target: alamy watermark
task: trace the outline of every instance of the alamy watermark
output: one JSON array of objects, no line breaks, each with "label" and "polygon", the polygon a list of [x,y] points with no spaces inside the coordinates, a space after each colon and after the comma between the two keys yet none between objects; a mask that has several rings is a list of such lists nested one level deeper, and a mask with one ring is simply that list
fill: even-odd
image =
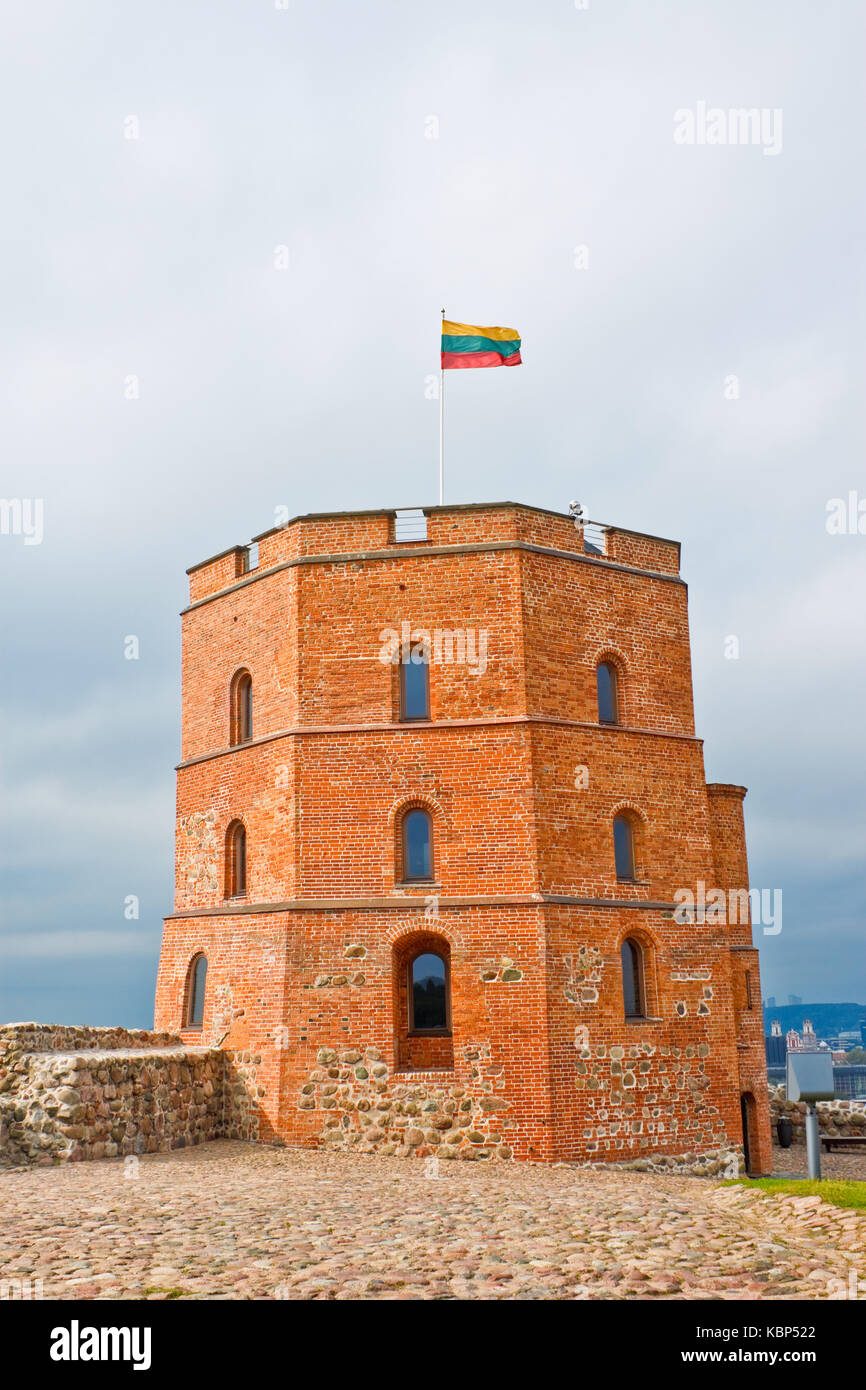
[{"label": "alamy watermark", "polygon": [[414,628],[410,622],[404,620],[399,629],[387,626],[379,633],[380,648],[378,658],[383,664],[410,664],[420,665],[425,663],[466,664],[470,675],[481,676],[488,668],[488,629],[428,629]]},{"label": "alamy watermark", "polygon": [[866,1300],[866,1279],[853,1268],[849,1268],[847,1280],[841,1277],[830,1277],[827,1281],[827,1295],[829,1300]]},{"label": "alamy watermark", "polygon": [[866,497],[860,499],[856,490],[850,490],[846,498],[832,498],[827,500],[825,527],[829,535],[866,535]]},{"label": "alamy watermark", "polygon": [[674,919],[679,925],[714,925],[753,924],[762,926],[764,935],[778,935],[782,929],[782,889],[737,889],[707,888],[704,880],[698,880],[694,889],[689,887],[676,889],[673,896],[675,904]]},{"label": "alamy watermark", "polygon": [[695,145],[730,146],[747,145],[760,146],[764,155],[778,156],[782,149],[782,108],[732,108],[708,107],[707,102],[699,99],[694,109],[680,108],[674,112],[673,142],[680,145]]},{"label": "alamy watermark", "polygon": [[0,1301],[20,1300],[25,1301],[40,1301],[44,1299],[44,1284],[42,1278],[33,1279],[30,1275],[22,1278],[14,1277],[0,1279]]},{"label": "alamy watermark", "polygon": [[44,504],[42,498],[0,498],[0,535],[5,536],[10,535],[22,537],[25,545],[41,545],[44,535]]}]

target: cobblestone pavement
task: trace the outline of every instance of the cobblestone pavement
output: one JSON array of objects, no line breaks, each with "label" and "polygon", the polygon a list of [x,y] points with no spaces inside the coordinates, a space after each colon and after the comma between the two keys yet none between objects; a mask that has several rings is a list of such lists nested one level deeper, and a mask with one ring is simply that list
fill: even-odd
[{"label": "cobblestone pavement", "polygon": [[772,1299],[828,1297],[856,1269],[866,1276],[866,1218],[810,1199],[779,1198],[694,1178],[519,1164],[440,1164],[438,1178],[426,1177],[424,1161],[276,1149],[220,1140],[194,1149],[142,1158],[132,1170],[117,1160],[0,1173],[0,1280],[41,1280],[45,1299],[86,1298],[546,1299],[621,1298]]},{"label": "cobblestone pavement", "polygon": [[[823,1178],[834,1178],[857,1181],[866,1181],[866,1147],[847,1151],[834,1150],[829,1153],[821,1151],[821,1173]],[[804,1144],[791,1146],[787,1150],[775,1145],[773,1149],[773,1175],[800,1176],[806,1178],[808,1174],[807,1150]]]}]

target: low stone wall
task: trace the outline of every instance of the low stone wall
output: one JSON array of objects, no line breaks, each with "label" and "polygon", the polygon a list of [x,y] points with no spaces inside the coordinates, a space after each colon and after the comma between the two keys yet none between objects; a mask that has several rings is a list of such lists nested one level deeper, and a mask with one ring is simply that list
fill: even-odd
[{"label": "low stone wall", "polygon": [[128,1030],[121,1027],[97,1027],[30,1023],[0,1025],[0,1067],[4,1058],[17,1052],[78,1051],[85,1049],[109,1050],[134,1047],[158,1047],[181,1045],[179,1035],[141,1030]]},{"label": "low stone wall", "polygon": [[[817,1103],[819,1131],[828,1135],[851,1136],[866,1136],[866,1099],[842,1099]],[[793,1143],[805,1144],[805,1121],[806,1103],[787,1101],[784,1086],[770,1085],[769,1089],[770,1101],[770,1116],[774,1142],[776,1142],[776,1122],[781,1116],[790,1119],[793,1126]]]},{"label": "low stone wall", "polygon": [[0,1028],[0,1159],[7,1164],[49,1163],[167,1151],[221,1136],[223,1122],[223,1056],[218,1050],[186,1047],[173,1035],[114,1029],[82,1029],[27,1024]]}]

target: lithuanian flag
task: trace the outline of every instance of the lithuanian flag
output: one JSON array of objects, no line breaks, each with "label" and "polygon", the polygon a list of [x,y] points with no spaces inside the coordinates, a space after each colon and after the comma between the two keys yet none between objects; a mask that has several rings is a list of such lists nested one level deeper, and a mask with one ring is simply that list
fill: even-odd
[{"label": "lithuanian flag", "polygon": [[442,320],[441,369],[477,368],[521,365],[521,340],[515,329],[497,327],[482,327]]}]

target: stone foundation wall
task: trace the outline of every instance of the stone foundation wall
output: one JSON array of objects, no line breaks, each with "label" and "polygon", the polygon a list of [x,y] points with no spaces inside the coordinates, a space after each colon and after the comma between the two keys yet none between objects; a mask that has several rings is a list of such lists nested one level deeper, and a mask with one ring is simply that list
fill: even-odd
[{"label": "stone foundation wall", "polygon": [[[819,1102],[817,1106],[819,1131],[828,1135],[855,1136],[866,1136],[866,1099],[839,1099],[828,1102]],[[769,1087],[770,1101],[770,1115],[774,1141],[776,1142],[776,1122],[781,1116],[790,1119],[793,1126],[793,1143],[805,1145],[805,1123],[806,1105],[802,1102],[791,1102],[786,1099],[784,1085],[771,1086]]]},{"label": "stone foundation wall", "polygon": [[655,1155],[621,1162],[607,1163],[583,1163],[580,1167],[594,1167],[602,1171],[613,1169],[624,1171],[650,1172],[669,1175],[674,1174],[702,1177],[706,1176],[732,1178],[746,1173],[743,1150],[737,1145],[713,1150],[687,1152],[680,1155]]},{"label": "stone foundation wall", "polygon": [[472,1160],[511,1159],[514,1152],[507,1139],[514,1122],[508,1114],[510,1104],[496,1086],[504,1068],[491,1063],[489,1046],[467,1047],[461,1074],[425,1073],[391,1073],[380,1049],[373,1047],[345,1050],[319,1049],[317,1063],[299,1092],[298,1109],[316,1113],[321,1122],[318,1138],[324,1146],[390,1155]]},{"label": "stone foundation wall", "polygon": [[[186,1045],[175,1034],[119,1029],[27,1024],[0,1026],[0,1164],[43,1164],[168,1151],[222,1137],[281,1142],[261,1124],[262,1054]],[[513,1107],[503,1092],[502,1067],[493,1063],[487,1046],[467,1049],[460,1075],[394,1073],[378,1048],[321,1049],[294,1100],[298,1110],[316,1125],[306,1142],[359,1151],[408,1156],[498,1160],[512,1158]],[[704,1176],[727,1172],[734,1157],[741,1162],[739,1146],[696,1144],[690,1153],[645,1155],[612,1165],[642,1171],[692,1172]],[[829,1134],[866,1134],[866,1103],[843,1099],[818,1106],[820,1129]],[[803,1143],[805,1106],[786,1101],[783,1087],[770,1087],[771,1123],[784,1113],[793,1120],[795,1142]]]},{"label": "stone foundation wall", "polygon": [[223,1129],[224,1057],[216,1050],[188,1048],[171,1035],[112,1029],[93,1029],[31,1025],[13,1025],[0,1029],[0,1161],[9,1164],[42,1164],[167,1151],[218,1137]]}]

